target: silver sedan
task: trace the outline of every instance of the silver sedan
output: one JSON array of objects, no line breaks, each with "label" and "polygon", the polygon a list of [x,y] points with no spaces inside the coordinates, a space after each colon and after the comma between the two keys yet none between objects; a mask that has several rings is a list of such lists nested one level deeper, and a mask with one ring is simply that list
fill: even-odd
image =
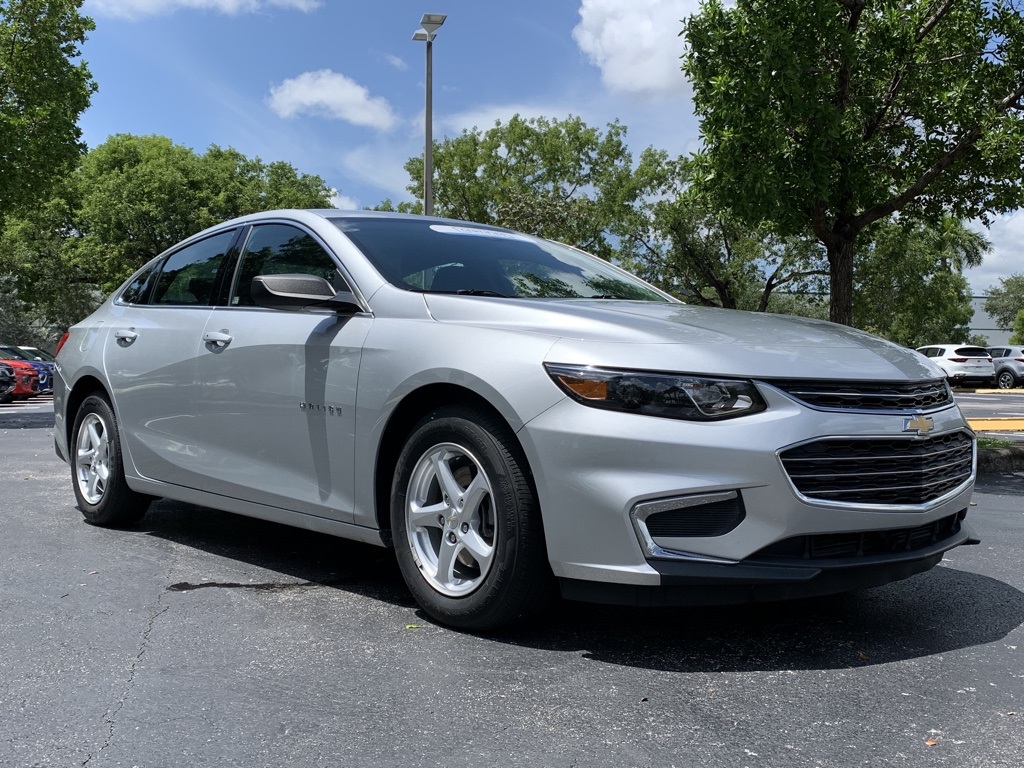
[{"label": "silver sedan", "polygon": [[527,617],[555,595],[584,600],[667,605],[778,599],[878,585],[928,570],[956,545],[976,542],[966,520],[975,474],[975,441],[938,367],[918,354],[858,331],[819,321],[687,306],[600,259],[544,239],[479,224],[423,217],[328,210],[276,211],[235,219],[198,234],[151,261],[66,336],[58,351],[56,451],[68,461],[79,508],[91,524],[122,527],[138,520],[153,497],[171,498],[393,548],[407,584],[425,612],[438,621],[470,630],[491,629]]}]

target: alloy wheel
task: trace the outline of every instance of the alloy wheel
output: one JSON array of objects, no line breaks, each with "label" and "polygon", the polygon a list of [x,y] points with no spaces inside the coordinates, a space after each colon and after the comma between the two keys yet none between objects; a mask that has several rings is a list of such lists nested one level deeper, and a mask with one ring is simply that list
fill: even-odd
[{"label": "alloy wheel", "polygon": [[411,475],[405,513],[409,545],[422,577],[435,590],[448,597],[461,597],[469,594],[483,583],[494,562],[497,532],[492,485],[479,460],[463,447],[453,443],[441,443],[428,449],[416,463]]},{"label": "alloy wheel", "polygon": [[79,428],[76,449],[76,478],[80,492],[89,504],[96,505],[102,500],[110,474],[110,445],[107,424],[95,413],[89,413],[83,419]]}]

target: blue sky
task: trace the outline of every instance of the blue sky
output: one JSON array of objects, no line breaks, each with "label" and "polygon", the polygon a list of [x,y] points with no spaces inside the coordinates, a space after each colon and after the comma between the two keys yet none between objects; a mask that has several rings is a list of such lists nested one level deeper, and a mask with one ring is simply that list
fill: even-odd
[{"label": "blue sky", "polygon": [[[485,129],[516,114],[557,118],[575,115],[600,128],[616,119],[626,126],[634,158],[650,144],[673,154],[687,154],[698,147],[698,125],[692,114],[689,86],[679,68],[681,19],[697,9],[697,0],[364,0],[87,0],[82,8],[97,24],[82,52],[100,88],[81,121],[84,141],[92,148],[114,133],[159,134],[201,152],[213,143],[270,161],[285,160],[302,172],[318,174],[338,191],[337,207],[359,207],[410,199],[403,163],[423,150],[425,44],[411,40],[424,11],[449,15],[433,44],[434,136],[439,140],[475,126]],[[990,285],[1003,275],[1024,270],[1017,243],[1024,242],[1024,214],[1001,216],[987,233],[997,248],[986,264],[967,275],[977,291]]]}]

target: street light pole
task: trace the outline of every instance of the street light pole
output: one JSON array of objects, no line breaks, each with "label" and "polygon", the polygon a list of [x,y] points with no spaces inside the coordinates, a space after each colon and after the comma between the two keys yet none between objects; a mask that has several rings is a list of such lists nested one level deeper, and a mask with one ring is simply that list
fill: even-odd
[{"label": "street light pole", "polygon": [[432,122],[432,42],[437,30],[444,22],[446,18],[445,14],[423,14],[421,21],[421,29],[415,32],[412,39],[426,42],[425,96],[425,136],[424,159],[424,214],[428,216],[433,215],[433,183]]}]

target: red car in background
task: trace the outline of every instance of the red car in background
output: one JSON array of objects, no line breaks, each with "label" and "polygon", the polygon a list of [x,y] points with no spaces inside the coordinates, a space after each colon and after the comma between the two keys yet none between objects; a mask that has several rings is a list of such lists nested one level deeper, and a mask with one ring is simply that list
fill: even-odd
[{"label": "red car in background", "polygon": [[4,359],[4,364],[14,370],[15,388],[5,395],[0,395],[0,403],[8,403],[14,400],[26,399],[39,393],[39,377],[33,365],[27,361],[11,359]]}]

